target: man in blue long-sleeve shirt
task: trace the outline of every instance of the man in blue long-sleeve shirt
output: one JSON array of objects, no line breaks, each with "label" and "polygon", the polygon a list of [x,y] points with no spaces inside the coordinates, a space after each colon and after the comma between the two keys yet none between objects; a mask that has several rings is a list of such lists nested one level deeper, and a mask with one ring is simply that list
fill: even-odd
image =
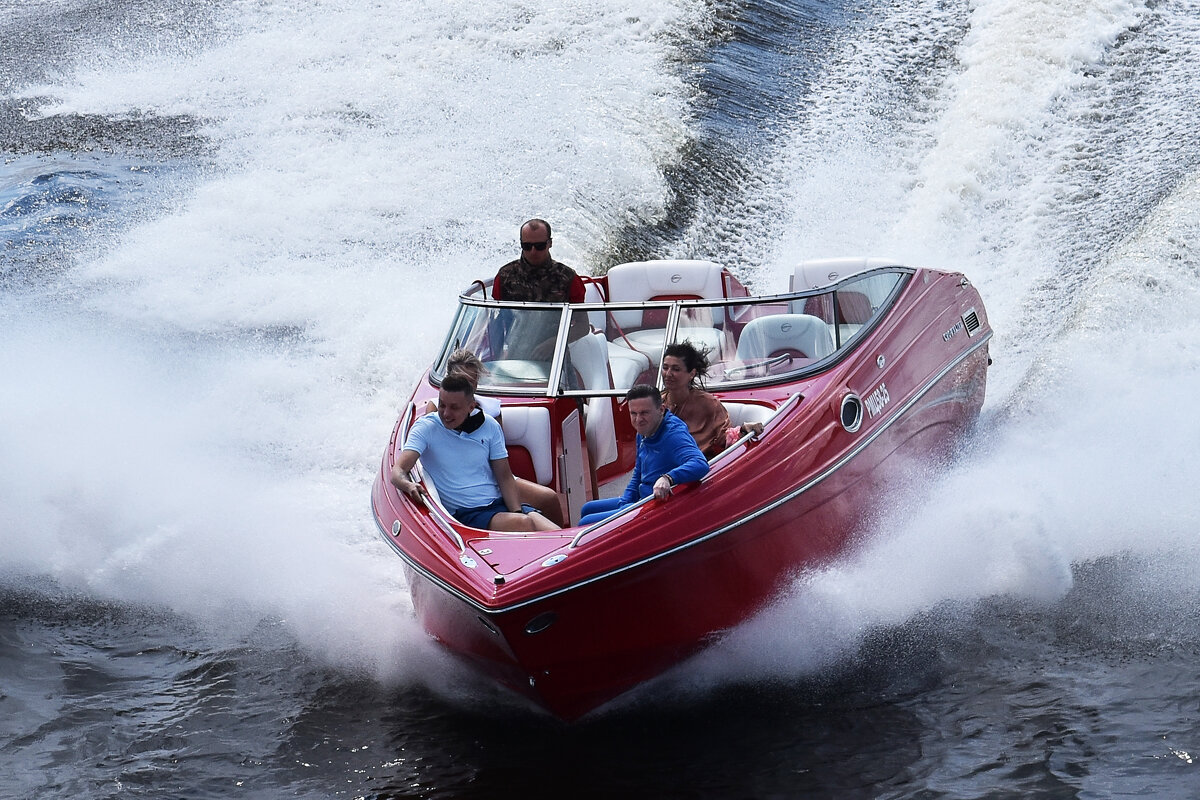
[{"label": "man in blue long-sleeve shirt", "polygon": [[664,408],[660,392],[655,386],[639,384],[632,387],[626,395],[631,421],[637,433],[637,457],[631,480],[621,497],[588,501],[581,510],[580,525],[592,524],[652,494],[660,500],[668,500],[673,486],[702,478],[709,470],[708,463],[683,421]]}]

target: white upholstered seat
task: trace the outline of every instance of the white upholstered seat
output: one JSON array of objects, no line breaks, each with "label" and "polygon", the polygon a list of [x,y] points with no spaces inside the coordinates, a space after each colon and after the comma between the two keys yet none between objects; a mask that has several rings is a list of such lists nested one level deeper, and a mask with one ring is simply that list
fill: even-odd
[{"label": "white upholstered seat", "polygon": [[[659,300],[697,299],[722,299],[725,295],[725,269],[715,262],[698,260],[663,260],[625,263],[611,267],[607,276],[610,302],[637,302]],[[659,363],[665,344],[665,315],[660,309],[612,311],[613,320],[624,334],[613,341],[624,341],[635,350],[644,354],[655,365]],[[702,349],[719,352],[724,333],[716,325],[723,321],[721,310],[696,309],[688,320],[682,322],[676,338],[680,341],[688,340]]]},{"label": "white upholstered seat", "polygon": [[740,335],[737,350],[738,361],[747,362],[768,358],[780,353],[788,353],[818,360],[833,352],[834,348],[829,326],[819,318],[805,314],[778,314],[770,316],[756,318],[747,324]]},{"label": "white upholstered seat", "polygon": [[553,459],[549,409],[538,406],[514,406],[506,405],[503,409],[501,420],[506,443],[510,448],[519,447],[525,449],[529,454],[533,466],[536,482],[545,485],[550,485],[553,478]]},{"label": "white upholstered seat", "polygon": [[[598,468],[616,460],[618,454],[612,398],[606,396],[590,397],[586,402],[585,421],[585,432],[590,458],[594,467]],[[570,361],[581,377],[584,389],[607,390],[613,388],[609,368],[610,346],[602,333],[592,333],[569,344]]]}]

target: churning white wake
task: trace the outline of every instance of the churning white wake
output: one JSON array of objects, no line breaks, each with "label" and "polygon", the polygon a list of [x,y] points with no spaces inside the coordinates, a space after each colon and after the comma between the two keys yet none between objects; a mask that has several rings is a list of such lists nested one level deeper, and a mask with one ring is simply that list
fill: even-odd
[{"label": "churning white wake", "polygon": [[283,618],[311,649],[343,662],[381,668],[413,645],[409,605],[397,561],[379,540],[369,510],[369,487],[400,404],[441,341],[458,290],[512,257],[519,224],[534,215],[554,221],[556,256],[586,271],[622,223],[659,218],[668,190],[662,171],[686,137],[687,88],[665,60],[707,13],[700,2],[582,2],[544,13],[518,2],[343,3],[289,0],[241,6],[206,43],[91,52],[68,72],[18,93],[32,116],[92,115],[150,125],[191,119],[212,146],[202,167],[158,188],[157,211],[132,218],[112,240],[87,242],[44,300],[14,297],[0,312],[4,326],[0,493],[7,573],[50,576],[66,587],[108,599],[159,605],[242,631],[266,614]]},{"label": "churning white wake", "polygon": [[[687,87],[669,63],[673,45],[704,26],[705,5],[694,1],[578,3],[541,15],[520,2],[353,4],[291,0],[242,8],[204,46],[92,52],[70,72],[21,92],[33,115],[96,114],[119,119],[192,118],[213,146],[205,167],[162,189],[161,213],[133,219],[114,239],[89,242],[45,300],[5,299],[0,357],[0,515],[6,573],[43,576],[102,598],[159,605],[245,631],[265,615],[282,617],[313,652],[373,670],[417,648],[404,585],[369,516],[368,489],[399,404],[441,340],[455,291],[511,256],[518,223],[535,214],[554,221],[556,256],[586,270],[598,267],[611,230],[660,218],[670,193],[662,173],[687,139]],[[1185,401],[1198,387],[1194,318],[1198,232],[1196,175],[1184,174],[1153,185],[1158,202],[1132,225],[1090,192],[1097,162],[1137,183],[1156,179],[1132,138],[1183,115],[1200,93],[1184,64],[1196,62],[1195,23],[1185,7],[1120,0],[983,0],[969,4],[911,2],[851,29],[797,120],[778,173],[788,181],[759,189],[788,199],[774,264],[754,282],[782,290],[792,263],[814,255],[877,254],[964,271],[981,287],[996,333],[988,408],[973,453],[879,522],[873,541],[851,559],[804,577],[780,603],[732,635],[692,670],[715,680],[806,672],[849,654],[872,626],[897,624],[936,605],[1004,594],[1054,601],[1070,590],[1072,564],[1126,549],[1188,547],[1195,471],[1179,444],[1200,438]],[[1128,75],[1112,66],[1126,36],[1152,54]],[[1116,108],[1144,123],[1124,140],[1097,125]],[[1137,109],[1121,105],[1130,81],[1140,82]]]},{"label": "churning white wake", "polygon": [[[875,52],[858,40],[830,86],[871,88],[837,96],[795,133],[794,237],[781,243],[781,263],[848,250],[964,270],[980,287],[996,332],[987,406],[979,430],[950,471],[940,476],[913,475],[913,485],[894,496],[859,552],[844,561],[801,576],[782,599],[668,680],[676,687],[812,673],[853,655],[870,630],[904,623],[927,611],[1004,595],[1039,604],[1061,601],[1073,587],[1073,565],[1130,552],[1145,560],[1149,572],[1116,603],[1197,596],[1196,569],[1176,569],[1180,561],[1200,566],[1195,536],[1200,510],[1191,444],[1200,440],[1200,425],[1189,400],[1200,391],[1200,272],[1200,173],[1164,171],[1157,147],[1200,95],[1198,81],[1178,66],[1196,51],[1196,20],[1175,6],[1151,20],[1143,4],[1130,2],[1017,3],[998,0],[973,4],[969,20],[950,20],[927,8],[926,24],[957,40],[954,65],[937,87],[923,87],[924,108],[888,109],[886,93],[869,84]],[[1133,74],[1112,50],[1141,24],[1154,39],[1138,43],[1143,52],[1173,55],[1144,60]],[[902,8],[866,36],[883,39],[921,25]],[[1080,170],[1087,163],[1112,171],[1093,185],[1122,187],[1120,197],[1093,196]],[[1137,109],[1114,110],[1109,104],[1130,91],[1127,80],[1139,81]],[[1127,215],[1133,200],[1148,193],[1161,195],[1140,218]],[[1127,132],[1105,124],[1115,116],[1139,119]]]}]

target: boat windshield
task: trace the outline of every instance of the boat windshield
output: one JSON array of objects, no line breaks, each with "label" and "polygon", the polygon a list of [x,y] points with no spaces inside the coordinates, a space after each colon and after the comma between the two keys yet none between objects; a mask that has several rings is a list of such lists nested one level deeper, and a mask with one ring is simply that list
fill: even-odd
[{"label": "boat windshield", "polygon": [[635,383],[657,383],[664,351],[669,343],[688,341],[707,353],[711,364],[705,386],[718,389],[777,383],[820,371],[835,363],[883,317],[914,270],[899,266],[860,273],[824,289],[754,298],[575,304],[508,303],[484,299],[482,290],[462,295],[458,314],[432,372],[435,379],[443,378],[450,353],[459,347],[473,351],[483,362],[487,370],[478,387],[485,393],[534,396],[585,395],[622,395]]}]

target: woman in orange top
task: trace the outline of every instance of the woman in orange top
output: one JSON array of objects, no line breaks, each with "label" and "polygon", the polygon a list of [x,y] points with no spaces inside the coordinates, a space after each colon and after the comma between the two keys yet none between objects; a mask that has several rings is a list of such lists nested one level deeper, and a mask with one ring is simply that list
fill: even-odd
[{"label": "woman in orange top", "polygon": [[700,380],[706,376],[709,365],[707,355],[688,342],[671,344],[665,349],[662,366],[664,405],[687,424],[690,432],[707,459],[711,458],[724,450],[741,436],[752,432],[757,434],[763,431],[762,423],[747,423],[738,428],[732,428],[728,412],[718,398],[703,389]]}]

